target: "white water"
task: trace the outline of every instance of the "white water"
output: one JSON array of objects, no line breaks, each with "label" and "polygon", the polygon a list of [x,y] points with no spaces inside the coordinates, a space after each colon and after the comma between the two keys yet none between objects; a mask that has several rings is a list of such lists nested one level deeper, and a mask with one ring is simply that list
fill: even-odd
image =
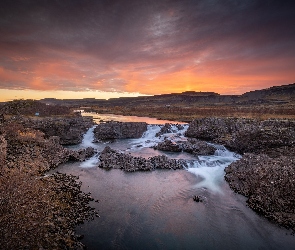
[{"label": "white water", "polygon": [[[173,132],[164,134],[157,137],[155,136],[160,130],[163,125],[148,125],[147,130],[140,139],[119,140],[108,144],[111,147],[119,149],[130,153],[134,155],[146,157],[162,154],[166,154],[170,158],[184,159],[188,160],[189,166],[187,171],[201,178],[201,181],[194,186],[197,188],[203,188],[208,189],[212,192],[221,194],[220,184],[222,183],[224,175],[224,168],[234,161],[239,159],[240,156],[229,151],[224,146],[213,144],[209,144],[216,148],[215,155],[194,157],[185,153],[170,153],[149,149],[153,146],[167,138],[172,141],[177,142],[182,141],[186,141],[187,139],[184,135],[188,127],[187,123],[186,125],[183,125],[183,129],[178,129],[177,125],[172,125],[171,129]],[[87,131],[80,146],[83,148],[91,146],[100,152],[108,143],[93,143],[94,137],[93,131],[95,126]],[[98,166],[98,155],[95,156],[87,160],[80,165],[81,168],[89,168]]]}]

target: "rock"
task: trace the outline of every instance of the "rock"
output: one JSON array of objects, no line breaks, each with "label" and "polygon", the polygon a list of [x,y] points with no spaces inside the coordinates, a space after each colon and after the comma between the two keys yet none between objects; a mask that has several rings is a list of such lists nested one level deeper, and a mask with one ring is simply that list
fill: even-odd
[{"label": "rock", "polygon": [[[44,133],[30,128],[26,128],[17,121],[13,122],[9,122],[0,127],[2,135],[0,135],[0,158],[6,151],[6,158],[5,163],[0,165],[0,174],[1,180],[0,191],[1,203],[0,201],[1,219],[0,227],[1,241],[1,249],[82,249],[82,243],[80,243],[75,235],[75,229],[78,224],[84,221],[93,219],[97,214],[89,205],[89,202],[94,199],[88,194],[82,192],[80,188],[82,183],[77,181],[77,177],[70,175],[57,173],[53,174],[45,174],[49,169],[54,168],[59,164],[67,161],[72,151],[64,148],[59,144],[59,137],[44,138]],[[84,149],[80,156],[85,156],[90,155],[93,149]]]},{"label": "rock", "polygon": [[94,135],[96,140],[109,140],[115,139],[136,138],[140,138],[147,129],[147,123],[143,122],[106,122],[108,123],[104,123],[98,124],[94,130]]},{"label": "rock", "polygon": [[172,131],[171,124],[169,123],[165,123],[165,125],[161,127],[160,131],[158,133],[157,132],[155,136],[158,137],[162,135],[167,133],[171,133]]},{"label": "rock", "polygon": [[231,122],[233,119],[229,120],[229,121],[223,118],[202,118],[200,119],[196,119],[191,122],[185,134],[187,137],[191,137],[203,140],[207,140],[211,141],[222,136],[226,135],[229,131],[227,124],[227,122]]},{"label": "rock", "polygon": [[203,202],[203,198],[201,196],[197,195],[196,194],[193,198],[194,201],[197,202]]},{"label": "rock", "polygon": [[108,145],[101,153],[99,159],[100,159],[100,163],[98,167],[107,169],[112,168],[121,169],[125,171],[150,171],[158,168],[161,169],[182,169],[184,164],[183,161],[173,159],[169,159],[165,156],[156,156],[146,159],[142,157],[135,157],[128,154],[122,153],[110,148]]},{"label": "rock", "polygon": [[160,131],[158,133],[157,132],[155,136],[158,137],[159,137],[164,134],[169,133],[176,132],[174,128],[174,131],[172,127],[173,124],[176,128],[176,130],[182,130],[184,127],[180,124],[175,124],[165,123],[165,125],[161,127]]},{"label": "rock", "polygon": [[155,146],[152,148],[164,151],[177,152],[181,152],[182,150],[181,146],[174,142],[170,140],[166,139],[164,141],[159,143]]},{"label": "rock", "polygon": [[82,142],[83,136],[88,129],[94,125],[92,118],[88,117],[82,117],[76,116],[78,117],[66,118],[48,118],[38,119],[30,122],[32,123],[27,126],[39,130],[44,133],[46,137],[57,136],[60,138],[60,144],[65,145],[74,145],[78,144]]},{"label": "rock", "polygon": [[259,121],[255,119],[233,118],[203,118],[201,119],[197,119],[190,123],[185,135],[189,137],[216,142],[217,143],[222,144],[231,150],[240,153],[246,153],[248,152],[272,154],[273,151],[283,151],[279,148],[293,147],[295,144],[295,121],[291,120],[270,119],[263,121]]},{"label": "rock", "polygon": [[214,155],[216,148],[212,146],[207,144],[206,142],[198,140],[193,138],[189,138],[186,142],[182,143],[182,148],[184,152],[190,153],[194,155]]},{"label": "rock", "polygon": [[71,161],[84,161],[88,158],[92,157],[95,153],[95,152],[94,148],[90,147],[85,148],[87,149],[72,150],[68,150],[69,157],[68,160]]},{"label": "rock", "polygon": [[60,144],[65,145],[74,145],[78,144],[82,142],[83,136],[88,129],[94,125],[93,118],[91,117],[74,116],[70,117],[39,117],[37,119],[26,117],[21,115],[13,117],[10,121],[6,121],[6,123],[16,123],[16,122],[25,128],[29,128],[37,130],[42,131],[47,139],[53,136],[59,136]]},{"label": "rock", "polygon": [[295,155],[291,156],[281,156],[277,158],[272,158],[266,155],[262,154],[257,155],[253,154],[245,154],[242,159],[231,164],[225,169],[225,179],[234,191],[248,197],[247,204],[251,208],[260,214],[285,227],[295,230],[295,170],[294,166],[295,160]]},{"label": "rock", "polygon": [[155,149],[164,151],[177,152],[186,151],[184,152],[190,153],[196,156],[199,155],[213,155],[216,151],[215,147],[212,146],[207,144],[206,142],[198,140],[193,138],[189,138],[186,142],[175,142],[168,139],[166,139],[162,142],[161,142],[154,146],[152,147]]}]

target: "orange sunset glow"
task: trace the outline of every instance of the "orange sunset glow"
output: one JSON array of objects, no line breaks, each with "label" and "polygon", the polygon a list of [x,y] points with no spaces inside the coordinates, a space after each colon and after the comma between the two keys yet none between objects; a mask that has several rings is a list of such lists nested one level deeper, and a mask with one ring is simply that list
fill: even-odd
[{"label": "orange sunset glow", "polygon": [[211,91],[223,94],[240,94],[250,91],[280,85],[293,83],[295,78],[295,31],[294,3],[286,1],[213,1],[127,1],[32,1],[28,2],[8,1],[0,8],[0,101],[24,98],[38,99],[52,97],[63,99],[74,98],[99,98],[106,99],[114,97],[148,95],[189,91]]}]

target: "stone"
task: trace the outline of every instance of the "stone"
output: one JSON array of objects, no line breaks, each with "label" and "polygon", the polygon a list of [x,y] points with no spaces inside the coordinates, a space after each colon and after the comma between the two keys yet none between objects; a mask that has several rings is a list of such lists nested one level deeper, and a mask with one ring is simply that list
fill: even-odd
[{"label": "stone", "polygon": [[132,138],[140,138],[147,129],[147,123],[143,122],[108,122],[104,123],[98,124],[94,130],[94,136],[96,140],[96,141],[103,140],[123,139]]}]

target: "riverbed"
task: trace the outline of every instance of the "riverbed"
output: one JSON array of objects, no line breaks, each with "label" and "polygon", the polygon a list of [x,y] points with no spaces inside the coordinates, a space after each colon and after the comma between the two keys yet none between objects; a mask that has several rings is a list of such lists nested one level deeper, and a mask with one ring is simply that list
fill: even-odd
[{"label": "riverbed", "polygon": [[[147,157],[162,154],[175,159],[183,159],[189,162],[189,168],[182,170],[158,170],[150,172],[139,172],[129,173],[117,169],[107,170],[98,168],[98,155],[84,162],[61,165],[56,171],[77,175],[82,183],[82,191],[91,193],[94,199],[99,201],[92,204],[99,212],[100,217],[77,227],[77,233],[84,235],[82,242],[90,249],[295,249],[295,238],[288,230],[281,228],[258,215],[246,206],[246,198],[233,192],[224,180],[224,168],[232,162],[238,160],[240,156],[229,151],[220,145],[213,145],[216,149],[215,154],[211,156],[201,156],[197,157],[186,153],[168,153],[149,148],[154,144],[168,138],[172,140],[186,140],[184,133],[188,125],[182,124],[181,130],[175,127],[175,131],[159,137],[155,136],[163,124],[170,121],[145,120],[134,117],[116,116],[103,114],[96,118],[101,120],[134,121],[145,121],[149,123],[148,130],[142,138],[136,139],[117,140],[112,142],[92,143],[93,137],[93,128],[86,133],[82,142],[77,148],[92,146],[100,152],[107,146],[135,156]],[[203,197],[203,202],[195,202],[192,198],[196,195]]]}]

